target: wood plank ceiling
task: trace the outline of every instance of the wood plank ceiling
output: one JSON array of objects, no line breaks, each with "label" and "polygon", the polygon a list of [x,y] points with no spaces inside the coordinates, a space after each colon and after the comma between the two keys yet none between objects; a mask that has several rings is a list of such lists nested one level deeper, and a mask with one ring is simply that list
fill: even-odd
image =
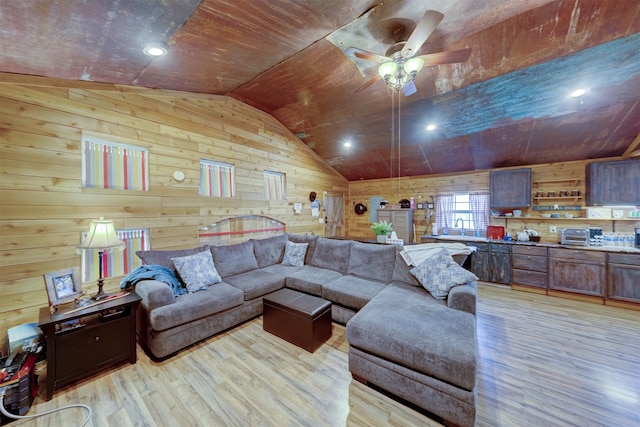
[{"label": "wood plank ceiling", "polygon": [[[272,114],[348,180],[411,176],[564,161],[640,155],[640,2],[636,0],[445,0],[369,1],[347,0],[243,0],[109,1],[80,0],[68,1],[25,0],[0,2],[0,71],[231,96]],[[384,54],[397,34],[409,34],[428,8],[446,15],[419,54],[470,48],[473,54],[465,63],[425,67],[416,78],[417,93],[408,97],[395,95],[380,79],[366,88],[364,84],[376,73],[377,63],[349,58],[342,51],[352,46]],[[169,55],[153,59],[142,54],[142,46],[149,41],[167,42]],[[580,98],[569,98],[568,93],[580,85],[590,90]],[[434,132],[424,130],[428,121],[438,124]]]}]

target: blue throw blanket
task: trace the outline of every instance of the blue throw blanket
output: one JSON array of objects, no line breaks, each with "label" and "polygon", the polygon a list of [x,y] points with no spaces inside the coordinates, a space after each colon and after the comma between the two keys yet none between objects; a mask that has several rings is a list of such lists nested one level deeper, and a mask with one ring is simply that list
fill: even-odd
[{"label": "blue throw blanket", "polygon": [[141,280],[149,279],[153,279],[169,284],[177,297],[188,292],[178,279],[172,270],[163,266],[157,265],[142,265],[130,273],[121,281],[120,285],[121,289],[126,289],[131,287]]}]

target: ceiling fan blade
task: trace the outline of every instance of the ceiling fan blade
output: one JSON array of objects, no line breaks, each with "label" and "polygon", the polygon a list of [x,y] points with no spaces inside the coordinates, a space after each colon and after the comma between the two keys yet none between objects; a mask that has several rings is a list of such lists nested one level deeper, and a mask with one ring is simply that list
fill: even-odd
[{"label": "ceiling fan blade", "polygon": [[434,31],[437,26],[444,17],[444,14],[433,10],[428,10],[417,24],[413,32],[410,36],[402,50],[403,57],[408,57],[413,56]]},{"label": "ceiling fan blade", "polygon": [[472,49],[470,48],[465,48],[465,49],[427,54],[418,56],[424,60],[424,66],[434,66],[442,64],[447,64],[463,62],[467,61],[470,56]]},{"label": "ceiling fan blade", "polygon": [[376,74],[356,89],[353,93],[358,93],[363,91],[375,83],[379,80],[381,80],[380,76]]},{"label": "ceiling fan blade", "polygon": [[349,47],[349,48],[345,50],[345,55],[349,56],[370,61],[379,62],[381,63],[390,60],[386,57],[372,52],[357,48],[353,47]]}]

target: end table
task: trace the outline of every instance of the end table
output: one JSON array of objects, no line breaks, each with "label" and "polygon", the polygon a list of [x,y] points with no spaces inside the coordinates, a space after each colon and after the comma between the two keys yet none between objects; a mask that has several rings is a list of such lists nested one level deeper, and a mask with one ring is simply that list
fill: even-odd
[{"label": "end table", "polygon": [[58,307],[58,312],[51,314],[48,306],[40,310],[39,326],[45,335],[47,356],[47,386],[46,399],[51,400],[54,389],[100,371],[108,367],[126,360],[133,364],[136,364],[136,310],[141,299],[135,292],[125,296],[85,308],[72,304]]}]

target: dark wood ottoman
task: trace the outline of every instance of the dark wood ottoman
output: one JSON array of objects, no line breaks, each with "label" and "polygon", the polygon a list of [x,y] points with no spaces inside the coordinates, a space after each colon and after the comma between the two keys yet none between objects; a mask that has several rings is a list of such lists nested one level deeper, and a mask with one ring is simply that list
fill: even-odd
[{"label": "dark wood ottoman", "polygon": [[285,288],[263,297],[263,329],[312,353],[332,336],[331,310],[331,302],[324,299]]}]

